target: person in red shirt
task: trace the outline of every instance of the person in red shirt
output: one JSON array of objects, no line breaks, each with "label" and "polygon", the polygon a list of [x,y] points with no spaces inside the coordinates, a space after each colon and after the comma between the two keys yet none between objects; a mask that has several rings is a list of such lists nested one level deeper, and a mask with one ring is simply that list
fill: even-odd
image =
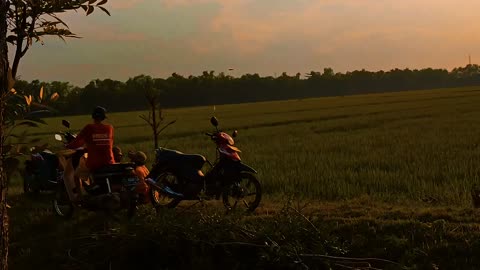
[{"label": "person in red shirt", "polygon": [[112,125],[102,123],[106,118],[106,109],[97,105],[92,114],[92,118],[94,123],[86,125],[80,132],[75,139],[65,146],[70,149],[75,149],[86,145],[87,153],[86,163],[81,161],[78,167],[75,171],[75,184],[78,197],[80,197],[81,191],[81,185],[79,177],[86,176],[91,171],[97,170],[104,166],[115,163],[113,151],[112,150],[113,146],[114,130]]}]

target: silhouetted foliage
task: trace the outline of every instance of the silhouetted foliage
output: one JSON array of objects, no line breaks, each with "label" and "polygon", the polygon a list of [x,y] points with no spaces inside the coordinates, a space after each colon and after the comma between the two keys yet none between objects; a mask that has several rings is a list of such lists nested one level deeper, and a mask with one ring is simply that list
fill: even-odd
[{"label": "silhouetted foliage", "polygon": [[[59,88],[63,91],[68,91],[68,84],[62,83],[52,83],[47,91],[49,95],[45,95],[43,87],[35,88],[35,81],[30,84],[20,82],[15,86],[17,90],[13,89],[20,61],[25,55],[34,41],[43,43],[43,36],[56,36],[62,39],[79,37],[70,31],[67,24],[57,16],[67,11],[76,11],[82,8],[88,16],[95,10],[99,9],[110,15],[106,9],[102,6],[109,0],[0,0],[0,141],[0,269],[8,269],[7,261],[8,255],[8,218],[7,207],[8,179],[20,161],[15,157],[20,154],[19,144],[6,144],[9,137],[13,137],[11,130],[18,126],[36,127],[38,123],[45,123],[41,119],[49,108],[45,103],[58,100],[59,94],[55,92],[55,88]],[[9,65],[7,42],[14,46],[14,55],[11,69]],[[30,89],[21,89],[22,85]],[[30,93],[23,95],[24,91]]]},{"label": "silhouetted foliage", "polygon": [[7,20],[8,34],[6,41],[15,46],[15,53],[12,65],[12,71],[13,77],[16,77],[19,64],[21,59],[27,52],[32,45],[34,40],[43,44],[43,37],[48,36],[56,36],[64,40],[67,38],[79,38],[76,34],[71,32],[67,24],[59,18],[58,14],[68,11],[76,11],[82,8],[87,15],[91,14],[94,10],[99,9],[110,15],[110,14],[103,6],[108,0],[10,0],[7,6]]},{"label": "silhouetted foliage", "polygon": [[[223,72],[216,75],[213,71],[205,72],[198,76],[185,77],[175,73],[167,78],[155,78],[151,79],[153,83],[152,89],[160,89],[158,93],[163,108],[265,101],[327,96],[337,96],[368,93],[469,86],[480,85],[480,65],[468,65],[451,70],[426,68],[420,70],[400,69],[373,72],[364,70],[359,70],[343,73],[336,73],[330,68],[326,68],[321,72],[311,71],[302,78],[300,72],[292,76],[284,73],[277,77],[268,76],[262,77],[257,74],[246,74],[239,77],[226,76]],[[66,114],[86,114],[96,105],[104,105],[111,111],[120,111],[143,110],[148,108],[142,88],[138,83],[141,78],[151,78],[142,74],[124,82],[107,79],[103,80],[97,79],[92,81],[84,87],[77,87],[65,82],[58,82],[42,83],[37,80],[30,82],[21,81],[17,82],[26,94],[31,94],[27,91],[37,91],[43,85],[48,94],[55,92],[60,94],[59,102],[55,105],[58,110]]]}]

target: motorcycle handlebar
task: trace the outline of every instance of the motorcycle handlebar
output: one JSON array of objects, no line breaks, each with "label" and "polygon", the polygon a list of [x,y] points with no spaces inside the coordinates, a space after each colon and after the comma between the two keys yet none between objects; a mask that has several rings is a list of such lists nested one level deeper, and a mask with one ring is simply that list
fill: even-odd
[{"label": "motorcycle handlebar", "polygon": [[73,141],[76,137],[77,136],[69,132],[62,132],[60,133],[65,139],[66,143],[71,143],[69,142]]}]

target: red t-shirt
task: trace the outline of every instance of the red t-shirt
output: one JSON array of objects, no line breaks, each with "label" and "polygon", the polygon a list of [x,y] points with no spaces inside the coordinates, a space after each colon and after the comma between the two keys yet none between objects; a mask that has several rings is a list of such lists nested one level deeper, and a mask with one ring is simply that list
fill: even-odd
[{"label": "red t-shirt", "polygon": [[74,149],[83,146],[85,143],[86,145],[88,156],[86,164],[90,170],[95,170],[100,168],[106,165],[115,163],[113,154],[112,150],[113,144],[113,128],[110,124],[97,123],[89,124],[85,126],[73,141],[66,146],[67,148]]}]

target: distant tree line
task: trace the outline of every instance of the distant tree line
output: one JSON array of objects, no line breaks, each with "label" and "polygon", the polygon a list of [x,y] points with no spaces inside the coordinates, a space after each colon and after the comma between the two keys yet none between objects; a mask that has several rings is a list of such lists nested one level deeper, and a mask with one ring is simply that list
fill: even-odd
[{"label": "distant tree line", "polygon": [[47,95],[57,92],[61,95],[55,106],[61,114],[87,114],[96,105],[102,105],[112,112],[143,110],[148,108],[144,93],[148,91],[158,91],[160,96],[160,103],[164,108],[250,102],[344,95],[451,87],[473,86],[480,85],[480,65],[469,65],[451,70],[426,68],[421,70],[399,69],[373,72],[364,70],[359,70],[343,73],[335,72],[330,68],[326,68],[321,72],[310,71],[303,78],[300,73],[292,76],[284,73],[277,77],[268,76],[264,77],[254,74],[247,74],[240,77],[233,77],[225,74],[205,71],[202,75],[185,77],[175,73],[166,79],[140,75],[123,82],[109,79],[99,80],[93,80],[84,87],[77,87],[67,82],[42,82],[35,80],[30,82],[19,80],[15,86],[16,90],[28,95],[34,95],[43,87]]}]

